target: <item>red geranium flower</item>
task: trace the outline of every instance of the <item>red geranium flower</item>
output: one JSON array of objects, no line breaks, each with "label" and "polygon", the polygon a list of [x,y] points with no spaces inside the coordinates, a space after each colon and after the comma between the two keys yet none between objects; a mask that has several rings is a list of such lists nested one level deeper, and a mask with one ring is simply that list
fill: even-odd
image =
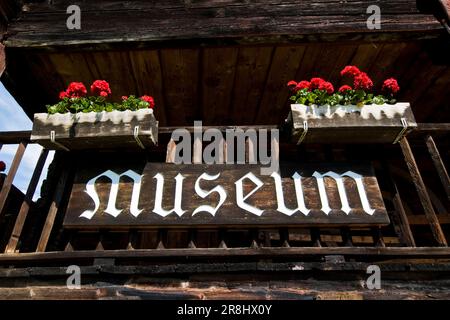
[{"label": "red geranium flower", "polygon": [[60,99],[61,97],[61,96],[66,97],[73,98],[77,98],[85,96],[87,94],[87,90],[83,83],[81,82],[71,82],[68,87],[66,91],[65,90],[65,95],[62,95],[62,93],[60,93]]},{"label": "red geranium flower", "polygon": [[297,86],[297,81],[292,80],[288,82],[287,86],[288,86],[290,90],[295,91],[295,87]]},{"label": "red geranium flower", "polygon": [[295,91],[298,91],[307,88],[305,89],[309,89],[310,85],[310,82],[303,80],[304,81],[300,81],[297,85],[296,84]]},{"label": "red geranium flower", "polygon": [[310,90],[319,89],[320,86],[325,82],[327,82],[324,79],[320,78],[312,78],[310,82]]},{"label": "red geranium flower", "polygon": [[109,85],[109,83],[104,80],[96,80],[92,83],[91,88],[91,93],[94,95],[105,97],[112,93],[111,92]]},{"label": "red geranium flower", "polygon": [[340,87],[338,91],[341,93],[345,93],[344,92],[352,90],[352,88],[348,85],[344,85]]},{"label": "red geranium flower", "polygon": [[0,162],[0,172],[2,172],[6,170],[6,166],[5,162],[1,161]]},{"label": "red geranium flower", "polygon": [[382,87],[382,91],[386,92],[393,95],[397,93],[400,89],[400,88],[396,79],[392,78],[390,78],[385,80]]},{"label": "red geranium flower", "polygon": [[361,71],[355,66],[347,66],[340,72],[341,76],[348,76],[355,77],[361,73]]},{"label": "red geranium flower", "polygon": [[319,85],[319,88],[317,89],[325,91],[330,95],[333,94],[334,90],[334,89],[333,85],[330,82],[324,81]]},{"label": "red geranium flower", "polygon": [[59,94],[59,99],[62,100],[65,98],[68,98],[69,96],[66,91],[61,91]]},{"label": "red geranium flower", "polygon": [[123,100],[127,100],[128,98],[128,96],[122,96],[121,99]]},{"label": "red geranium flower", "polygon": [[373,86],[373,82],[372,81],[366,73],[362,72],[361,71],[354,79],[354,86],[355,90],[371,90]]},{"label": "red geranium flower", "polygon": [[153,109],[155,105],[154,98],[150,96],[146,95],[145,95],[140,98],[140,99],[144,101],[149,103],[149,108]]}]

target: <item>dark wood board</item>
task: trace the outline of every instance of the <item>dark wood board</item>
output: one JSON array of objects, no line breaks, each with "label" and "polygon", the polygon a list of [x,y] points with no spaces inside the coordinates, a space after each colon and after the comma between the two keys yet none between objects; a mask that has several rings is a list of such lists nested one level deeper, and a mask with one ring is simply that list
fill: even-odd
[{"label": "dark wood board", "polygon": [[[340,226],[385,225],[389,222],[377,181],[370,166],[362,164],[348,165],[320,165],[282,164],[281,173],[285,204],[289,208],[296,208],[297,204],[292,176],[295,171],[303,177],[302,181],[306,207],[311,210],[307,216],[298,211],[290,216],[277,212],[277,200],[273,177],[260,175],[260,165],[181,165],[138,161],[124,166],[119,159],[107,161],[91,161],[90,166],[80,164],[74,182],[64,222],[64,227],[79,228],[122,228],[137,227],[141,228],[172,227],[204,227],[219,226],[238,227],[294,225],[298,226],[303,225]],[[133,180],[128,177],[122,177],[118,186],[119,190],[115,208],[124,210],[115,217],[105,212],[110,194],[111,179],[101,176],[95,183],[95,189],[99,198],[99,206],[97,211],[90,219],[79,216],[86,211],[94,209],[94,202],[86,191],[86,182],[108,170],[120,174],[131,169],[142,177],[138,208],[143,210],[136,218],[130,212],[130,208]],[[350,170],[362,175],[364,187],[370,205],[375,211],[372,216],[364,212],[354,179],[347,178],[343,179],[349,203],[352,209],[348,215],[341,210],[341,204],[336,182],[330,178],[324,179],[327,196],[332,210],[327,216],[321,209],[321,203],[316,178],[311,176],[315,170],[322,174],[331,171],[341,174]],[[265,210],[259,217],[243,209],[236,204],[236,191],[235,182],[248,173],[251,172],[265,184],[244,202]],[[174,207],[175,176],[180,173],[184,176],[181,207],[185,212],[180,216],[173,212],[164,217],[153,212],[155,203],[156,181],[154,177],[158,172],[164,175],[164,182],[162,208],[169,210]],[[214,192],[202,200],[194,190],[196,179],[204,172],[213,175],[220,173],[219,179],[212,181],[201,180],[200,187],[205,190],[210,190],[220,184],[226,190],[227,198],[214,216],[206,212],[191,213],[200,205],[209,205],[215,207],[219,201],[218,193]],[[246,178],[243,182],[245,196],[256,186]]]}]

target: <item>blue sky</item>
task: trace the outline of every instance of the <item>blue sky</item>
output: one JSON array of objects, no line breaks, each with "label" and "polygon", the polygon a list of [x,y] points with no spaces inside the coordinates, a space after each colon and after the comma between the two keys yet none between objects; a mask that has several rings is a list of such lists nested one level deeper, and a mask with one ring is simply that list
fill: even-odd
[{"label": "blue sky", "polygon": [[[32,126],[32,122],[27,116],[19,105],[6,89],[2,83],[0,83],[0,131],[10,131],[31,130]],[[14,180],[13,183],[18,189],[25,193],[35,166],[42,148],[38,145],[34,144],[30,144],[27,148]],[[17,145],[3,145],[0,152],[0,160],[6,162],[6,173],[8,172],[17,149]],[[41,185],[46,175],[47,169],[53,158],[53,152],[50,152],[48,157],[36,191],[33,198],[35,200],[39,198]]]}]

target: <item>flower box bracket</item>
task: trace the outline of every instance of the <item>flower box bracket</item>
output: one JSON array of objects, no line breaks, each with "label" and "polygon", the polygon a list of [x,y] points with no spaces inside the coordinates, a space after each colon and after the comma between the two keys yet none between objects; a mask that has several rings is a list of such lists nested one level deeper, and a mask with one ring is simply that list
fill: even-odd
[{"label": "flower box bracket", "polygon": [[155,118],[152,109],[141,109],[134,111],[129,110],[123,111],[78,113],[74,114],[69,113],[63,114],[50,114],[42,113],[34,115],[33,127],[31,137],[32,141],[39,144],[48,149],[55,150],[62,150],[107,149],[123,148],[132,149],[147,149],[157,145],[158,129],[158,122]]}]

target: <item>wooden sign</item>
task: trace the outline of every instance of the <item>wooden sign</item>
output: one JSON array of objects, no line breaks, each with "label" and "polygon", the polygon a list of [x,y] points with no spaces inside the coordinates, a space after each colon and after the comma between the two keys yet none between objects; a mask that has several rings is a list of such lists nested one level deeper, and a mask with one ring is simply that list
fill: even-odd
[{"label": "wooden sign", "polygon": [[184,165],[148,162],[126,166],[115,164],[97,166],[90,164],[78,169],[72,190],[64,222],[64,227],[79,228],[127,228],[132,227],[149,228],[156,227],[267,226],[299,226],[303,225],[342,226],[384,225],[389,223],[388,217],[377,181],[372,169],[369,165],[359,165],[345,166],[285,164],[281,166],[280,172],[269,175],[261,175],[259,165],[204,165],[200,164]]}]

